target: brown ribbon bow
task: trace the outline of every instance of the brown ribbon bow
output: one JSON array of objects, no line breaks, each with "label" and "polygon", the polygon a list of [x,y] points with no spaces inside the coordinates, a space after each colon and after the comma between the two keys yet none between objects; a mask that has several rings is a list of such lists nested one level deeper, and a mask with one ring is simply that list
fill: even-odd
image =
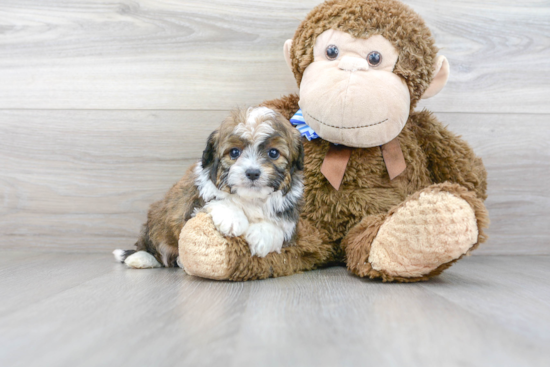
[{"label": "brown ribbon bow", "polygon": [[[339,190],[343,177],[353,149],[347,146],[331,144],[322,164],[321,168],[321,172],[335,189]],[[396,138],[391,141],[381,146],[381,152],[391,181],[406,169],[406,164],[398,138]]]}]

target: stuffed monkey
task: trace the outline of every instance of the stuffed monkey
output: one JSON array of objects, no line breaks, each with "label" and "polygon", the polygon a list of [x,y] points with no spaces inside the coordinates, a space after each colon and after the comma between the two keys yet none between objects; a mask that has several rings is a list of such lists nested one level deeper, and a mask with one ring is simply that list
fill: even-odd
[{"label": "stuffed monkey", "polygon": [[435,96],[444,86],[450,73],[446,58],[438,55],[431,33],[421,18],[408,7],[396,0],[329,0],[314,8],[297,29],[293,39],[284,44],[284,55],[299,87],[299,96],[292,95],[262,103],[295,123],[302,134],[305,154],[304,175],[304,203],[294,242],[279,253],[271,253],[264,257],[252,256],[243,237],[226,238],[218,233],[208,215],[202,213],[183,224],[179,242],[180,259],[187,273],[207,278],[239,281],[284,276],[337,263],[345,263],[350,271],[360,277],[380,278],[384,281],[412,282],[431,279],[486,240],[483,230],[488,224],[488,214],[483,203],[486,197],[486,172],[482,162],[466,142],[448,130],[428,111],[414,112],[419,99]]}]

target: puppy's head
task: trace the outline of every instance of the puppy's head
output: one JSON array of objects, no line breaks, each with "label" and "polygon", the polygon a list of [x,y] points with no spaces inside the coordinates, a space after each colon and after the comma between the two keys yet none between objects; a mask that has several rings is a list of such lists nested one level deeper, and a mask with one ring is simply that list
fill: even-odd
[{"label": "puppy's head", "polygon": [[270,109],[262,107],[234,111],[230,117],[223,122],[219,129],[211,134],[202,158],[202,170],[208,170],[210,179],[219,190],[247,198],[264,198],[275,191],[281,191],[284,196],[297,181],[301,181],[304,157],[300,134],[282,115]]}]

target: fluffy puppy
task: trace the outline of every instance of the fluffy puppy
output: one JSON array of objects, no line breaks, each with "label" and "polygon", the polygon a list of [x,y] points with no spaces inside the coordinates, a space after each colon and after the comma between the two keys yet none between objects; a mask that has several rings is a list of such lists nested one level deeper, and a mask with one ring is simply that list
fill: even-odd
[{"label": "fluffy puppy", "polygon": [[201,198],[206,202],[203,210],[211,214],[214,224],[221,233],[228,236],[245,236],[252,254],[262,257],[273,251],[280,252],[284,241],[290,241],[295,231],[299,213],[299,202],[303,193],[302,173],[303,165],[303,153],[299,133],[281,116],[267,108],[261,107],[238,112],[230,119],[224,123],[218,132],[214,132],[210,137],[200,165],[195,167],[196,183]]},{"label": "fluffy puppy", "polygon": [[186,174],[168,193],[164,199],[152,205],[140,238],[136,244],[137,251],[114,250],[115,258],[133,268],[169,267],[178,265],[178,238],[184,224],[200,210],[210,214],[217,229],[226,236],[245,236],[253,256],[263,257],[273,251],[279,252],[285,243],[290,241],[295,234],[303,192],[303,149],[299,132],[279,113],[264,107],[234,111],[209,138],[201,160],[190,168]]}]

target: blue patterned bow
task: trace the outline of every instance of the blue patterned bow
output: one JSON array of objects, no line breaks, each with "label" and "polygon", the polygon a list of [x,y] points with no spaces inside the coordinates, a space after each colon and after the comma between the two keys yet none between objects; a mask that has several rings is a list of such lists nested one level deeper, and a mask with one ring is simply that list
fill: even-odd
[{"label": "blue patterned bow", "polygon": [[310,141],[319,137],[317,133],[308,125],[306,123],[303,117],[303,115],[301,109],[299,109],[296,113],[290,120],[291,124],[295,126],[300,131],[301,135],[305,137]]}]

